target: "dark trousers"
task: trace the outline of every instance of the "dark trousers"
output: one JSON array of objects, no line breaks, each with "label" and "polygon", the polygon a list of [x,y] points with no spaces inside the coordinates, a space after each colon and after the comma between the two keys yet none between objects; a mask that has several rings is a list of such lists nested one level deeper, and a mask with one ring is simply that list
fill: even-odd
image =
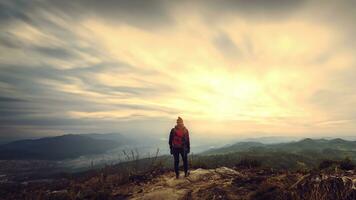
[{"label": "dark trousers", "polygon": [[184,171],[186,175],[188,171],[188,163],[187,154],[184,150],[183,148],[173,148],[174,163],[174,167],[176,175],[179,175],[179,155],[181,155],[183,161]]}]

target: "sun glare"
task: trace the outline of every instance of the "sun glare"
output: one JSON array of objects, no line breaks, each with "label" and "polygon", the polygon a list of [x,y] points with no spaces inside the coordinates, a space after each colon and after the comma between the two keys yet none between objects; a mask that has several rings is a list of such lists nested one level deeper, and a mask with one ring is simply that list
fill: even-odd
[{"label": "sun glare", "polygon": [[[90,19],[84,23],[91,33],[90,37],[100,41],[100,45],[110,53],[112,59],[135,66],[134,73],[123,73],[119,70],[101,74],[96,74],[94,78],[102,84],[117,87],[128,85],[139,88],[143,86],[158,89],[161,93],[148,95],[147,98],[131,98],[131,103],[161,108],[176,113],[183,113],[186,117],[196,120],[242,120],[268,124],[282,124],[278,119],[287,120],[291,119],[316,120],[323,121],[326,117],[309,104],[310,96],[318,91],[324,73],[314,67],[315,61],[323,55],[323,49],[330,49],[336,41],[331,30],[326,27],[301,18],[278,22],[273,22],[261,24],[255,23],[248,24],[239,18],[225,22],[219,27],[221,31],[213,31],[198,18],[194,18],[187,24],[177,17],[177,25],[172,29],[147,32],[135,27],[123,26],[117,27],[95,19]],[[116,103],[126,103],[125,99],[112,97]],[[166,117],[167,113],[160,111],[154,114],[158,117]],[[318,35],[318,37],[312,37],[305,38],[305,34],[312,35]],[[159,34],[166,34],[163,38]],[[325,66],[332,66],[329,62]],[[128,37],[119,37],[121,34]],[[148,113],[142,113],[145,117]],[[87,34],[79,32],[80,35]],[[136,73],[141,71],[146,73]]]}]

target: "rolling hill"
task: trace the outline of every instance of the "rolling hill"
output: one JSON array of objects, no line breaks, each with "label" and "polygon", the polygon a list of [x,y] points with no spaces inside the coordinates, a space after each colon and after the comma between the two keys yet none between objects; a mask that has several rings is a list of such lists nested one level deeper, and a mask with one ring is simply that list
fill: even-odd
[{"label": "rolling hill", "polygon": [[322,151],[326,149],[331,149],[345,151],[356,151],[356,141],[349,141],[338,138],[334,139],[326,140],[328,139],[313,139],[307,138],[296,142],[286,143],[271,145],[268,147],[273,149],[291,152],[298,152],[302,149],[303,150],[309,150]]},{"label": "rolling hill", "polygon": [[268,146],[264,144],[259,142],[239,142],[229,146],[227,146],[219,148],[214,148],[209,150],[202,153],[200,153],[204,155],[209,154],[221,154],[237,152],[246,151],[250,150],[257,147],[263,147]]},{"label": "rolling hill", "polygon": [[[117,136],[116,140],[103,139],[99,139],[100,136],[96,135],[77,135],[69,134],[61,136],[53,137],[48,137],[39,139],[27,140],[21,140],[13,142],[0,146],[0,159],[5,160],[35,159],[44,160],[59,160],[78,157],[83,155],[103,153],[109,150],[117,147],[122,143],[119,139],[120,136]],[[109,137],[104,135],[100,137]]]},{"label": "rolling hill", "polygon": [[278,152],[299,153],[309,151],[319,152],[330,151],[349,151],[356,152],[356,141],[349,141],[338,138],[329,140],[325,139],[313,139],[307,138],[299,141],[293,142],[274,144],[265,144],[257,142],[239,142],[234,144],[230,146],[220,148],[212,149],[202,153],[206,155],[209,154],[223,154],[237,152],[242,152],[255,151]]},{"label": "rolling hill", "polygon": [[197,159],[203,161],[203,165],[207,164],[212,167],[225,166],[235,166],[242,160],[246,160],[256,161],[262,165],[274,168],[293,170],[291,169],[316,168],[323,160],[342,160],[347,158],[356,161],[356,141],[350,141],[339,139],[332,139],[328,140],[324,139],[312,139],[308,138],[299,141],[286,143],[274,144],[265,144],[253,142],[239,142],[229,146],[208,150],[198,155]]}]

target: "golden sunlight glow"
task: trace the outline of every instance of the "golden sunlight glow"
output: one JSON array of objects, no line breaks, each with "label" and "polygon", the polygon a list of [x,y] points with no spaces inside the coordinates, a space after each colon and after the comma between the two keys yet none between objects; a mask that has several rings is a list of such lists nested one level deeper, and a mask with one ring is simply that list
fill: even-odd
[{"label": "golden sunlight glow", "polygon": [[[118,91],[109,95],[86,91],[86,86],[79,82],[73,85],[65,85],[57,86],[60,90],[90,97],[95,97],[92,101],[114,105],[118,104],[137,105],[160,108],[159,110],[123,110],[90,112],[76,111],[68,112],[69,116],[76,118],[89,118],[108,119],[123,118],[132,116],[172,118],[177,117],[165,112],[179,113],[192,120],[229,121],[249,121],[250,125],[246,125],[245,130],[249,130],[253,127],[257,128],[257,124],[271,126],[266,129],[272,130],[272,126],[278,130],[286,130],[292,124],[306,124],[313,121],[321,126],[330,118],[325,113],[308,102],[311,95],[320,89],[321,83],[325,82],[326,74],[341,68],[334,63],[345,63],[344,67],[353,62],[352,55],[340,51],[322,64],[316,63],[326,49],[331,49],[337,41],[334,37],[335,33],[326,27],[303,19],[293,18],[287,21],[264,23],[255,23],[236,18],[216,24],[217,28],[213,29],[198,17],[185,13],[183,19],[177,10],[177,23],[173,27],[148,31],[142,30],[136,27],[124,25],[116,26],[94,18],[83,22],[85,29],[76,29],[76,34],[87,40],[97,41],[98,48],[105,50],[106,58],[110,61],[124,63],[132,67],[131,71],[122,72],[119,67],[93,74],[91,79],[99,84],[111,87],[151,88],[159,93],[147,94],[143,97],[132,95],[128,97]],[[326,71],[320,71],[321,67]]]}]

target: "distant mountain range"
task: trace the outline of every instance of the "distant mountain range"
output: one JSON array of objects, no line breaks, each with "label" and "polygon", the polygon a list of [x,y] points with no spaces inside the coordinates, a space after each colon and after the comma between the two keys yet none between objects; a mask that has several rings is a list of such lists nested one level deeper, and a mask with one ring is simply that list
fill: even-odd
[{"label": "distant mountain range", "polygon": [[317,152],[326,151],[351,151],[356,152],[356,141],[349,141],[338,138],[334,139],[313,139],[307,138],[299,141],[293,142],[282,143],[274,144],[267,144],[259,142],[239,142],[229,146],[218,148],[211,149],[202,153],[203,154],[223,154],[236,152],[257,151],[275,151],[293,153],[297,153],[309,151],[319,151]]},{"label": "distant mountain range", "polygon": [[224,166],[228,166],[232,167],[240,164],[241,161],[245,160],[261,164],[261,165],[278,169],[295,170],[301,170],[305,169],[318,168],[318,166],[321,162],[331,160],[340,162],[342,160],[349,159],[353,162],[356,161],[356,141],[349,141],[337,138],[338,139],[313,139],[307,138],[301,140],[292,142],[275,144],[265,144],[258,142],[239,142],[232,145],[219,148],[211,149],[200,154],[196,159],[203,160],[207,160],[210,166],[208,167]]},{"label": "distant mountain range", "polygon": [[241,142],[259,142],[265,144],[270,144],[285,143],[290,142],[297,141],[302,139],[302,137],[298,137],[284,136],[268,136],[266,137],[247,138],[240,141]]},{"label": "distant mountain range", "polygon": [[70,134],[61,136],[51,137],[47,137],[39,139],[21,140],[2,145],[0,147],[0,160],[13,160],[28,159],[51,160],[60,160],[64,159],[75,158],[83,155],[96,154],[103,153],[107,151],[118,147],[128,142],[128,139],[119,134],[113,133],[109,134],[86,134],[78,135]]},{"label": "distant mountain range", "polygon": [[[100,134],[94,133],[88,134],[71,134],[53,137],[48,137],[37,139],[20,140],[6,144],[0,146],[0,160],[27,160],[31,159],[46,160],[60,160],[76,158],[85,155],[100,154],[125,145],[135,145],[146,144],[146,142],[130,137],[126,137],[117,133]],[[349,155],[352,157],[356,157],[356,141],[349,141],[338,138],[336,139],[312,139],[308,138],[302,140],[276,144],[257,142],[257,139],[253,141],[246,141],[240,142],[224,147],[211,149],[200,154],[203,155],[214,155],[241,152],[255,153],[280,152],[303,154],[312,152],[322,154],[335,155]]]}]

